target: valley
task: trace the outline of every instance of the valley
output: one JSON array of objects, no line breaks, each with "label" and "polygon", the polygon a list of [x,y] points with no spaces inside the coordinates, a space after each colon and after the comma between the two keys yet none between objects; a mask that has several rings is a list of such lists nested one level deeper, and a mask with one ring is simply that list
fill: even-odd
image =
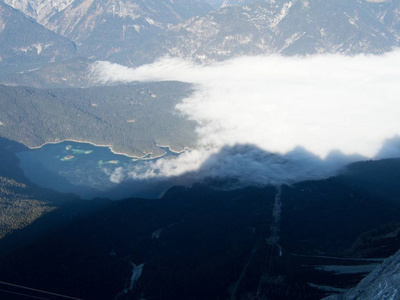
[{"label": "valley", "polygon": [[[0,259],[1,270],[7,270],[2,279],[9,282],[19,281],[28,286],[33,285],[46,290],[54,289],[83,298],[99,297],[112,298],[125,288],[126,292],[119,295],[119,299],[143,297],[156,300],[161,294],[163,299],[201,299],[205,297],[238,299],[272,297],[276,299],[319,299],[334,292],[342,291],[355,284],[366,274],[372,270],[399,245],[398,224],[391,227],[385,225],[397,221],[400,208],[397,193],[388,193],[385,197],[379,196],[380,212],[376,208],[377,195],[384,185],[376,185],[376,194],[361,188],[369,185],[367,178],[361,179],[355,166],[349,174],[323,181],[306,182],[290,187],[282,186],[282,214],[279,244],[281,250],[274,244],[267,243],[273,221],[272,215],[276,192],[275,187],[241,189],[232,191],[218,191],[205,184],[198,184],[191,187],[173,187],[159,199],[129,199],[111,203],[99,211],[78,219],[69,226]],[[372,171],[389,168],[398,172],[399,160],[391,160],[357,165]],[[377,249],[368,239],[360,236],[374,236],[371,230],[378,227],[382,228],[378,235],[382,238]],[[132,264],[142,268],[131,288]],[[356,240],[363,241],[364,254],[355,250]],[[343,224],[351,224],[346,231],[338,227],[338,219]],[[326,197],[316,205],[309,204],[322,195]],[[115,283],[98,289],[104,280]],[[81,269],[84,261],[84,274],[78,276],[76,269]],[[338,194],[327,194],[327,189],[334,189]],[[330,218],[326,217],[328,212],[336,211]],[[42,270],[41,275],[36,274],[38,269]]]},{"label": "valley", "polygon": [[172,183],[165,180],[154,180],[147,183],[129,176],[129,172],[135,168],[143,168],[146,161],[155,161],[159,158],[173,157],[180,154],[170,151],[168,147],[159,147],[165,153],[158,158],[147,155],[140,158],[128,156],[112,152],[110,148],[81,142],[65,141],[52,144],[48,144],[36,149],[27,150],[17,153],[21,168],[28,179],[39,186],[53,189],[60,192],[74,193],[85,199],[91,199],[97,197],[105,197],[117,200],[129,197],[133,195],[147,198],[152,197],[157,197],[170,187]]},{"label": "valley", "polygon": [[97,0],[0,0],[0,299],[39,298],[171,300],[223,299],[238,300],[398,299],[400,243],[400,132],[399,128],[400,4],[398,0]]}]

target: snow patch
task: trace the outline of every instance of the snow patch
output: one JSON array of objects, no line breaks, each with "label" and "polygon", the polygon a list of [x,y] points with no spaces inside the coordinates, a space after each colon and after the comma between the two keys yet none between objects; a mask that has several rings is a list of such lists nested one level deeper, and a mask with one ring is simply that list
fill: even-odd
[{"label": "snow patch", "polygon": [[310,3],[307,1],[303,1],[302,4],[303,8],[308,9],[310,7]]},{"label": "snow patch", "polygon": [[346,13],[344,11],[344,13],[348,19],[348,22],[352,25],[358,28],[360,27],[356,24],[356,22],[358,19],[357,17],[353,18]]},{"label": "snow patch", "polygon": [[134,28],[136,32],[140,33],[140,26],[138,25],[133,25],[133,29]]},{"label": "snow patch", "polygon": [[139,6],[137,3],[132,3],[119,1],[117,4],[113,4],[109,7],[108,8],[107,13],[116,16],[123,18],[129,18],[133,20],[137,19],[140,17]]},{"label": "snow patch", "polygon": [[0,33],[3,31],[6,26],[6,23],[4,22],[2,22],[1,18],[0,20]]},{"label": "snow patch", "polygon": [[161,234],[163,230],[163,228],[161,228],[157,230],[152,233],[151,238],[154,239],[159,239]]},{"label": "snow patch", "polygon": [[284,4],[279,14],[278,14],[272,19],[271,19],[270,23],[270,27],[271,29],[276,27],[286,16],[289,11],[290,8],[292,7],[293,3],[292,1],[289,2]]},{"label": "snow patch", "polygon": [[148,17],[145,18],[145,19],[147,23],[151,24],[149,25],[154,25],[155,23],[156,22],[152,19]]},{"label": "snow patch", "polygon": [[138,281],[143,271],[144,264],[137,265],[131,262],[132,268],[133,266],[132,274],[129,287],[127,291],[132,291],[135,282]]},{"label": "snow patch", "polygon": [[285,49],[301,38],[301,37],[305,35],[305,32],[301,33],[296,33],[291,36],[287,39],[286,38],[285,43],[283,49]]},{"label": "snow patch", "polygon": [[137,265],[131,262],[130,263],[133,268],[132,271],[132,275],[130,279],[130,282],[128,287],[123,289],[124,290],[119,293],[118,293],[114,299],[116,300],[120,298],[122,296],[133,290],[134,285],[139,279],[140,278],[143,271],[144,264]]},{"label": "snow patch", "polygon": [[31,51],[34,51],[38,54],[36,55],[40,55],[43,49],[47,49],[46,48],[51,45],[47,45],[44,47],[40,44],[33,44],[33,45],[25,47],[17,48],[13,48],[14,51],[19,52],[24,52],[22,53],[26,54]]},{"label": "snow patch", "polygon": [[356,274],[369,273],[373,271],[380,264],[369,264],[365,265],[355,265],[351,266],[341,265],[333,265],[315,266],[315,269],[328,272],[332,272],[335,274]]},{"label": "snow patch", "polygon": [[95,0],[87,0],[83,2],[78,6],[78,11],[79,9],[82,13],[82,14],[86,12],[90,7],[94,1]]},{"label": "snow patch", "polygon": [[37,49],[37,53],[39,56],[42,51],[42,49],[43,49],[41,44],[36,44],[35,47]]}]

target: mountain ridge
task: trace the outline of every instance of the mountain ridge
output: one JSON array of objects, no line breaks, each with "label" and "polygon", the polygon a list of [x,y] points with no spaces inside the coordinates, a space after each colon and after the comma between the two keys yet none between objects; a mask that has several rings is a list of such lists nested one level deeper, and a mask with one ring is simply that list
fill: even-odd
[{"label": "mountain ridge", "polygon": [[78,55],[100,59],[108,59],[125,63],[130,63],[125,57],[127,53],[134,52],[139,44],[167,28],[171,24],[176,24],[196,15],[204,14],[211,10],[211,6],[203,0],[180,0],[176,1],[164,0],[142,0],[133,2],[126,0],[81,0],[57,1],[53,2],[45,1],[40,2],[23,0],[19,1],[11,0],[5,0],[11,5],[35,19],[45,27],[75,42],[78,47]]},{"label": "mountain ridge", "polygon": [[397,23],[400,19],[398,14],[394,14],[391,28],[383,17],[378,18],[376,8],[381,6],[380,15],[387,16],[384,12],[390,11],[390,7],[380,3],[363,2],[352,0],[348,2],[338,1],[326,1],[318,0],[311,2],[303,0],[258,1],[245,6],[225,6],[204,16],[193,18],[184,23],[173,26],[139,51],[138,57],[159,45],[153,59],[160,56],[174,56],[193,59],[200,62],[206,62],[223,60],[243,55],[268,55],[272,54],[295,55],[308,55],[322,53],[341,53],[351,55],[363,53],[379,54],[390,51],[399,44]]},{"label": "mountain ridge", "polygon": [[3,68],[27,64],[35,65],[62,60],[75,55],[76,49],[76,45],[69,40],[47,29],[19,11],[0,1],[0,66]]}]

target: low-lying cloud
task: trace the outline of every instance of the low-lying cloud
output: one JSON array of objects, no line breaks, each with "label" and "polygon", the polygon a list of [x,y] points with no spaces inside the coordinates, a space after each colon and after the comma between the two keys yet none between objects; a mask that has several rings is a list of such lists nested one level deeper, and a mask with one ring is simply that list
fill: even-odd
[{"label": "low-lying cloud", "polygon": [[[92,66],[92,74],[102,82],[160,81],[173,80],[195,83],[196,91],[176,106],[176,110],[198,123],[197,133],[199,137],[198,146],[174,159],[160,159],[130,170],[129,175],[138,178],[178,176],[187,172],[196,172],[202,176],[222,177],[226,175],[243,178],[250,183],[279,183],[330,176],[346,163],[361,157],[372,158],[380,152],[380,158],[386,157],[380,151],[384,141],[400,134],[400,119],[398,115],[400,108],[400,51],[396,51],[381,56],[361,55],[351,57],[340,55],[319,55],[307,57],[285,57],[279,56],[257,57],[243,57],[205,66],[199,65],[180,59],[163,59],[152,64],[133,69],[107,62],[98,62]],[[391,156],[400,156],[394,148],[385,152]],[[265,152],[265,156],[261,155],[258,150]],[[267,153],[278,154],[271,157]],[[307,150],[298,151],[299,147]]]}]

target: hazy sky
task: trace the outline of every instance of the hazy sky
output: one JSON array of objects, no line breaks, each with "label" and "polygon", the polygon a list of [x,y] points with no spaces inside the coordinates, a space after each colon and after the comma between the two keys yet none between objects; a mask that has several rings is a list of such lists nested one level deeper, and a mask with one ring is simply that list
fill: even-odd
[{"label": "hazy sky", "polygon": [[[146,176],[152,176],[152,169],[157,169],[157,174],[176,175],[186,171],[197,170],[208,159],[220,151],[225,146],[249,144],[254,145],[262,150],[289,156],[294,159],[292,150],[300,146],[315,155],[313,161],[326,158],[331,151],[338,150],[347,155],[357,154],[371,158],[377,154],[385,140],[400,134],[400,51],[396,50],[383,56],[361,55],[351,57],[339,55],[320,55],[305,57],[285,57],[279,56],[257,57],[243,57],[205,66],[178,59],[164,59],[152,64],[133,69],[106,62],[97,62],[93,68],[93,75],[101,81],[118,81],[122,82],[175,80],[193,83],[197,86],[195,93],[176,106],[177,110],[198,123],[199,142],[196,149],[181,156],[178,160],[166,161],[160,160],[147,171]],[[265,164],[271,164],[271,160],[265,160],[253,168],[265,168]],[[319,161],[315,168],[316,177],[320,176],[321,166]],[[304,168],[307,160],[297,161],[299,168]],[[313,171],[309,169],[304,177],[308,178]],[[329,163],[339,167],[330,156]],[[226,166],[233,165],[231,160]],[[395,151],[391,151],[391,155],[396,155]],[[222,163],[216,160],[216,164]]]}]

